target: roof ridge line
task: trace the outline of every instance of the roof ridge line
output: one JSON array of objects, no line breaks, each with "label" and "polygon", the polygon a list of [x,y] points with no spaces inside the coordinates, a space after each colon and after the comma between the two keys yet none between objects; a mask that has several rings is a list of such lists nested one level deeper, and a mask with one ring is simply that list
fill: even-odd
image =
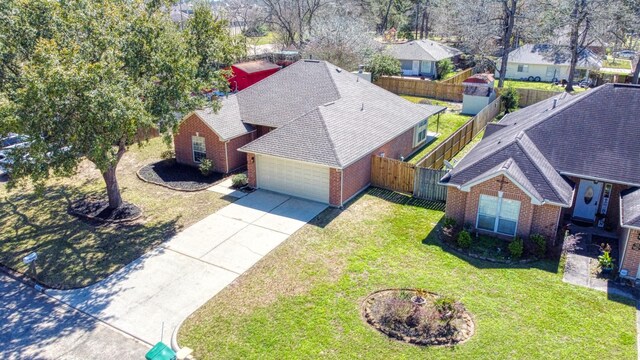
[{"label": "roof ridge line", "polygon": [[526,137],[527,139],[535,148],[542,156],[542,157],[553,169],[557,174],[557,171],[540,151],[535,143],[529,138],[527,134],[523,130],[522,137],[516,141],[517,144],[521,149],[525,155],[529,160],[535,167],[545,180],[547,184],[552,190],[557,197],[564,200],[562,195],[558,193],[558,192],[554,185],[550,181],[542,170],[537,162],[533,160],[532,156],[529,152],[521,143],[522,138]]},{"label": "roof ridge line", "polygon": [[[322,61],[324,65],[325,70],[329,76],[332,85],[334,89],[338,95],[338,99],[334,100],[335,101],[342,99],[344,95],[341,93],[336,83],[334,78],[334,74],[332,74],[331,70],[327,61]],[[342,72],[343,71],[347,71],[345,70],[340,68]],[[338,68],[336,65],[336,69]]]}]

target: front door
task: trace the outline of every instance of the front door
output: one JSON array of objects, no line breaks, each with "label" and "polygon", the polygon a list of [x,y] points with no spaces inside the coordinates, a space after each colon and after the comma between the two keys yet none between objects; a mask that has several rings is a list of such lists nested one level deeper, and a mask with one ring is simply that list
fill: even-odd
[{"label": "front door", "polygon": [[603,182],[597,182],[585,179],[581,179],[579,185],[573,216],[573,217],[591,221],[595,220],[596,214],[598,210],[599,202],[603,186]]}]

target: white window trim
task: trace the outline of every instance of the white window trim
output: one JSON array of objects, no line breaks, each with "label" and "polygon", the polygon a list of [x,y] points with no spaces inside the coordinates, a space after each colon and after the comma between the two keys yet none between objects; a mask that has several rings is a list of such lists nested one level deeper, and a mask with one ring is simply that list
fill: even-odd
[{"label": "white window trim", "polygon": [[[517,65],[517,72],[522,73],[528,73],[529,67],[529,65],[527,64],[521,64]],[[522,70],[519,69],[522,67]]]},{"label": "white window trim", "polygon": [[[428,137],[428,121],[429,120],[425,119],[415,126],[414,130],[413,145],[414,148],[426,142],[426,141]],[[419,135],[423,130],[425,135],[422,140],[419,140]]]},{"label": "white window trim", "polygon": [[195,156],[196,151],[194,145],[196,140],[200,140],[201,139],[204,152],[206,159],[206,140],[203,136],[195,135],[191,137],[192,152],[192,156],[194,163],[200,163],[201,161],[196,160],[196,154]]},{"label": "white window trim", "polygon": [[[489,195],[481,194],[478,199],[478,207],[476,219],[476,228],[483,231],[489,231],[498,234],[516,237],[518,228],[522,202],[518,200],[512,199],[508,199],[511,200],[518,201],[520,204],[518,212],[518,216],[516,220],[515,219],[516,224],[514,234],[510,234],[504,233],[497,231],[502,207],[503,197],[503,193],[500,191],[497,197]],[[480,212],[480,202],[483,195],[489,197],[497,198],[498,202],[496,212],[494,223],[493,230],[480,229],[478,226],[479,222]]]}]

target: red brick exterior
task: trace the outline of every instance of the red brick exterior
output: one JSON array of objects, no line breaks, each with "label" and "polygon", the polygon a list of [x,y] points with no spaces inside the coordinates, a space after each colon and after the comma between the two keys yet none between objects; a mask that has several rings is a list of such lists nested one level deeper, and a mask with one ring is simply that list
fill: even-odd
[{"label": "red brick exterior", "polygon": [[258,126],[255,126],[257,134],[257,137],[260,137],[268,133],[274,129],[273,127],[264,126],[260,125],[256,125]]},{"label": "red brick exterior", "polygon": [[257,186],[256,175],[256,170],[255,155],[251,153],[247,153],[246,155],[247,163],[247,169],[248,185],[254,188]]},{"label": "red brick exterior", "polygon": [[[637,275],[638,266],[640,263],[640,250],[635,250],[640,248],[640,231],[635,229],[629,229],[628,237],[627,239],[622,238],[621,244],[624,244],[626,239],[626,249],[624,251],[624,258],[620,268],[628,270],[628,277],[636,278],[638,274]],[[621,255],[623,250],[621,247],[620,251]]]},{"label": "red brick exterior", "polygon": [[330,205],[335,206],[341,206],[341,176],[342,174],[340,170],[333,168],[329,169],[330,182],[329,201]]},{"label": "red brick exterior", "polygon": [[[544,235],[550,240],[555,239],[557,231],[557,224],[561,211],[561,207],[550,205],[536,206],[531,203],[531,198],[522,191],[518,186],[514,184],[505,177],[500,176],[488,180],[471,188],[469,192],[464,192],[454,188],[449,188],[447,193],[446,216],[454,218],[459,225],[469,224],[475,228],[477,216],[480,195],[483,194],[498,197],[499,191],[503,191],[503,198],[511,199],[520,201],[520,211],[516,233],[521,237],[526,238],[535,233],[539,233]],[[502,180],[507,181],[502,186],[497,180]],[[486,231],[478,230],[480,232]]]},{"label": "red brick exterior", "polygon": [[[178,132],[174,137],[174,145],[177,162],[193,166],[199,166],[193,161],[192,142],[192,136],[200,136],[205,138],[205,143],[207,158],[213,161],[215,171],[225,173],[241,167],[245,165],[246,158],[244,154],[237,151],[237,149],[255,139],[255,132],[248,134],[229,140],[225,148],[225,142],[220,140],[219,136],[206,125],[196,114],[192,114],[180,124]],[[227,166],[227,155],[229,160],[228,169]]]}]

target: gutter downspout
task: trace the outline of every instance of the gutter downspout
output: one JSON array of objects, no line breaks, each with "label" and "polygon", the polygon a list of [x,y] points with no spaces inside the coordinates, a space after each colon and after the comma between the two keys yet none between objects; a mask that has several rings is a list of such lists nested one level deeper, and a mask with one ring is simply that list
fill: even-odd
[{"label": "gutter downspout", "polygon": [[228,152],[228,141],[226,141],[225,144],[225,155],[226,169],[226,173],[229,173],[229,169]]}]

